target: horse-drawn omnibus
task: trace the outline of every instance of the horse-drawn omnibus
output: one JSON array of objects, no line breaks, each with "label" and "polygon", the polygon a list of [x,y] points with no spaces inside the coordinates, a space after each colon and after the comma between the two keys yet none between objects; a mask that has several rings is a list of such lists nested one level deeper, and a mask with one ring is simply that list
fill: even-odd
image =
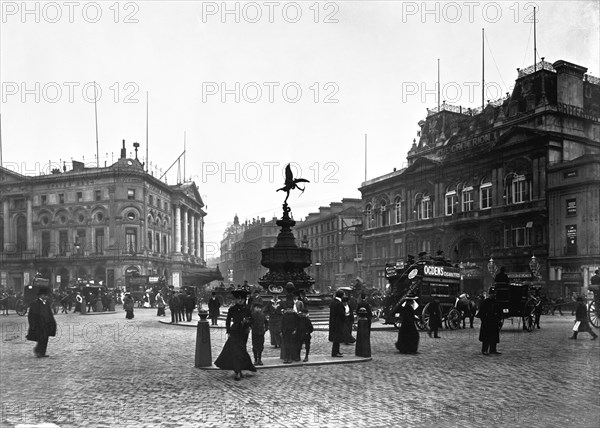
[{"label": "horse-drawn omnibus", "polygon": [[512,323],[514,317],[518,319],[522,322],[523,329],[532,332],[535,324],[535,312],[538,299],[531,295],[533,287],[530,273],[508,273],[509,282],[494,282],[495,298],[496,302],[499,306],[501,312],[502,324],[504,324],[504,320],[510,318]]},{"label": "horse-drawn omnibus", "polygon": [[460,269],[452,266],[446,261],[442,259],[422,259],[415,261],[409,258],[406,262],[386,265],[386,276],[389,282],[389,286],[384,301],[383,316],[386,324],[393,323],[398,326],[399,321],[397,311],[397,306],[406,295],[413,294],[417,296],[419,306],[415,314],[419,317],[417,324],[418,329],[427,330],[432,308],[431,302],[436,298],[442,312],[442,320],[445,324],[446,328],[453,329],[459,328],[462,317],[461,313],[455,306],[457,298],[460,293]]}]

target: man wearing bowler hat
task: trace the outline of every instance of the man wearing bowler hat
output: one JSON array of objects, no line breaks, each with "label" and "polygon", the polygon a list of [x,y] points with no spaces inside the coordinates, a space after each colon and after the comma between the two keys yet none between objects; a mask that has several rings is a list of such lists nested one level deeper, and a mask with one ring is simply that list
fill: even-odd
[{"label": "man wearing bowler hat", "polygon": [[49,290],[45,287],[41,287],[38,291],[38,297],[30,306],[28,310],[28,320],[29,326],[27,340],[38,342],[34,349],[34,353],[37,358],[48,357],[46,353],[48,341],[50,336],[55,336],[57,326],[49,302]]},{"label": "man wearing bowler hat", "polygon": [[340,343],[344,341],[345,310],[342,301],[344,294],[343,290],[337,290],[334,298],[330,306],[329,325],[329,341],[332,342],[332,346],[331,357],[342,357],[343,355],[340,351]]}]

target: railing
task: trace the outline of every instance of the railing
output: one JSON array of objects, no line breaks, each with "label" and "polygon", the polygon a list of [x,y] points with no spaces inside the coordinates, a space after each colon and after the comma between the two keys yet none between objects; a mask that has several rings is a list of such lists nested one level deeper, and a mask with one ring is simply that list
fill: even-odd
[{"label": "railing", "polygon": [[600,78],[596,77],[592,75],[587,74],[585,75],[584,76],[584,80],[588,82],[596,85],[600,85]]},{"label": "railing", "polygon": [[535,72],[539,70],[548,70],[552,72],[556,72],[551,63],[545,61],[541,61],[533,65],[529,66],[524,69],[517,69],[518,71],[518,78],[520,78],[526,76]]},{"label": "railing", "polygon": [[[468,108],[461,106],[454,105],[443,102],[439,107],[431,108],[427,108],[427,117],[438,113],[442,111],[447,111],[465,115],[468,116],[473,116],[477,115],[481,113],[483,109],[482,107],[472,108]],[[487,105],[491,105],[495,107],[502,105],[510,96],[505,96],[499,98],[495,100],[488,100]]]}]

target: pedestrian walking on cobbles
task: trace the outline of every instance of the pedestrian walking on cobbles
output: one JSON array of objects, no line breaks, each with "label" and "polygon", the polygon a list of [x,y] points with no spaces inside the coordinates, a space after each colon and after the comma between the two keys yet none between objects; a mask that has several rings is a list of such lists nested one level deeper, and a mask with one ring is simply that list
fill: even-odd
[{"label": "pedestrian walking on cobbles", "polygon": [[593,336],[591,340],[595,340],[598,336],[591,328],[589,324],[587,314],[587,309],[583,297],[579,296],[576,299],[577,305],[575,311],[575,324],[573,328],[573,335],[568,339],[577,339],[579,332],[586,332]]},{"label": "pedestrian walking on cobbles", "polygon": [[344,293],[342,290],[337,290],[334,298],[330,306],[329,325],[329,341],[332,342],[332,346],[331,357],[341,357],[344,355],[340,353],[340,343],[344,341],[344,334],[345,312],[344,306],[342,300]]},{"label": "pedestrian walking on cobbles", "polygon": [[442,314],[438,299],[434,297],[432,301],[429,304],[429,329],[428,333],[429,337],[440,338],[439,334],[439,330],[442,326]]},{"label": "pedestrian walking on cobbles", "polygon": [[349,345],[355,343],[356,339],[352,336],[352,332],[354,320],[354,314],[352,309],[349,303],[349,299],[346,295],[342,298],[342,302],[344,306],[344,312],[345,316],[344,323],[344,344]]},{"label": "pedestrian walking on cobbles", "polygon": [[265,309],[265,313],[268,317],[270,336],[271,345],[275,348],[280,348],[281,344],[281,323],[283,312],[282,303],[280,299],[275,295],[272,300],[268,303]]},{"label": "pedestrian walking on cobbles", "polygon": [[171,315],[171,323],[178,323],[182,321],[180,307],[180,295],[175,293],[172,293],[171,297],[169,300],[169,307]]},{"label": "pedestrian walking on cobbles", "polygon": [[125,296],[123,304],[123,308],[126,312],[126,319],[133,319],[134,317],[134,302],[133,298],[129,292],[125,294]]},{"label": "pedestrian walking on cobbles", "polygon": [[262,359],[262,355],[264,348],[264,341],[265,333],[268,329],[268,321],[263,312],[263,307],[261,301],[254,300],[251,318],[252,342],[252,348],[254,356],[254,365],[263,365]]},{"label": "pedestrian walking on cobbles", "polygon": [[255,372],[256,370],[248,353],[246,347],[247,340],[251,324],[251,313],[246,304],[247,291],[243,289],[238,289],[231,291],[235,299],[235,304],[229,308],[226,321],[226,330],[228,337],[219,356],[214,363],[219,368],[225,370],[233,370],[235,374],[235,380],[238,381],[242,378],[242,370],[249,370]]},{"label": "pedestrian walking on cobbles", "polygon": [[551,311],[551,315],[555,315],[555,311],[558,310],[560,315],[563,316],[562,309],[562,305],[565,303],[563,298],[558,298],[554,300],[553,306]]},{"label": "pedestrian walking on cobbles", "polygon": [[501,353],[497,351],[497,345],[499,342],[499,335],[501,318],[500,311],[495,299],[495,290],[491,287],[488,296],[481,304],[477,316],[481,321],[479,339],[482,343],[482,348],[481,353],[484,355],[495,354],[500,355]]},{"label": "pedestrian walking on cobbles", "polygon": [[221,305],[219,300],[216,296],[216,292],[212,292],[211,297],[208,302],[209,316],[211,320],[211,325],[216,326],[217,326],[217,321],[220,314],[220,309]]},{"label": "pedestrian walking on cobbles", "polygon": [[534,298],[534,317],[535,315],[534,322],[534,327],[536,327],[540,330],[540,320],[542,312],[543,307],[543,303],[542,296],[541,296],[539,288],[535,290],[533,298]]},{"label": "pedestrian walking on cobbles", "polygon": [[300,361],[299,352],[296,356],[298,338],[297,337],[299,316],[294,310],[294,304],[290,301],[286,301],[286,308],[282,316],[281,330],[282,340],[282,350],[281,352],[284,364]]},{"label": "pedestrian walking on cobbles", "polygon": [[28,321],[29,327],[26,339],[37,343],[33,350],[36,357],[49,357],[46,353],[49,337],[55,336],[57,327],[49,302],[49,295],[50,291],[47,288],[43,287],[38,290],[38,298],[32,302],[28,310]]},{"label": "pedestrian walking on cobbles", "polygon": [[181,290],[178,294],[178,302],[179,316],[179,320],[183,322],[186,318],[186,308],[185,304],[186,296]]},{"label": "pedestrian walking on cobbles", "polygon": [[165,302],[161,292],[158,292],[156,296],[157,312],[157,316],[166,316],[165,311],[166,302]]},{"label": "pedestrian walking on cobbles", "polygon": [[298,337],[298,342],[297,355],[299,360],[303,344],[305,348],[305,353],[304,362],[308,362],[309,358],[311,339],[312,332],[314,331],[314,327],[310,319],[308,309],[304,306],[299,314],[297,335]]},{"label": "pedestrian walking on cobbles", "polygon": [[401,319],[401,325],[398,334],[397,341],[395,345],[399,352],[405,354],[416,354],[418,350],[418,346],[420,337],[415,324],[415,311],[418,306],[416,301],[417,297],[412,295],[408,295],[402,300],[394,310],[394,313],[400,313]]},{"label": "pedestrian walking on cobbles", "polygon": [[188,322],[192,322],[192,317],[193,311],[196,305],[196,300],[195,296],[190,293],[184,295],[184,303],[186,319]]},{"label": "pedestrian walking on cobbles", "polygon": [[80,292],[77,292],[75,299],[75,308],[74,312],[81,312],[81,306],[83,302],[83,297],[82,297]]}]

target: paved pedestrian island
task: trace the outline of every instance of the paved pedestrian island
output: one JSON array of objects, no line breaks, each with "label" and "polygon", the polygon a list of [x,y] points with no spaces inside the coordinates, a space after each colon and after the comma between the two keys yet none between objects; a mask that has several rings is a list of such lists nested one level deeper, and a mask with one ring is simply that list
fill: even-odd
[{"label": "paved pedestrian island", "polygon": [[[336,364],[345,364],[367,362],[373,360],[370,357],[366,358],[347,354],[342,357],[334,357],[319,355],[311,355],[308,362],[295,362],[288,364],[283,364],[281,358],[271,357],[262,359],[264,366],[256,366],[257,370],[271,369],[276,368],[293,368],[305,366],[331,365]],[[202,370],[222,370],[212,364],[212,366],[202,367],[196,367]]]}]

